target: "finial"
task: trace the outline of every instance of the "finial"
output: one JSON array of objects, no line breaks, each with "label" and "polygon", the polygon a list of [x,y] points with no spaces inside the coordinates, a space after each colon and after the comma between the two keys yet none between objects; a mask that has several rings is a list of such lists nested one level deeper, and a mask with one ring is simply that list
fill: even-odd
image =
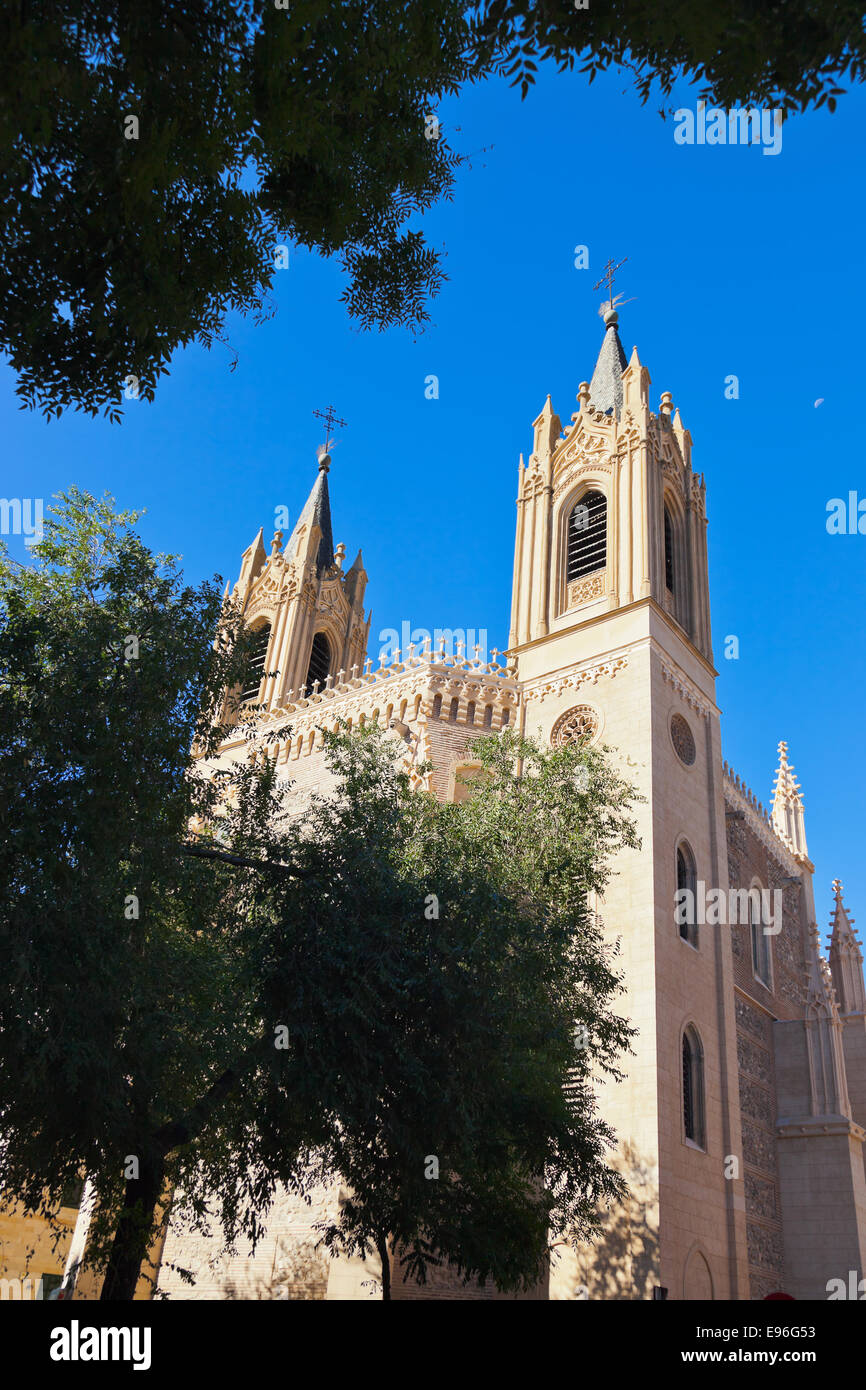
[{"label": "finial", "polygon": [[314,416],[325,421],[326,429],[325,443],[317,451],[319,455],[319,468],[326,472],[330,464],[331,432],[335,424],[343,428],[347,427],[347,422],[339,418],[333,406],[329,404],[324,411],[315,410],[312,412]]},{"label": "finial", "polygon": [[278,554],[281,548],[283,536],[283,530],[276,530],[272,539],[271,548],[271,555],[274,556]]}]

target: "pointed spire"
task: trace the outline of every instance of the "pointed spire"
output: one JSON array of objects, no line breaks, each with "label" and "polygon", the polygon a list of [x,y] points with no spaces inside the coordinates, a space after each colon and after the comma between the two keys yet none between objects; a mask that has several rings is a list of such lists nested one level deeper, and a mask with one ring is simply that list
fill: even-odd
[{"label": "pointed spire", "polygon": [[242,594],[246,592],[252,582],[260,573],[266,564],[267,558],[263,542],[263,527],[260,528],[255,538],[243,553],[237,588]]},{"label": "pointed spire", "polygon": [[837,879],[832,882],[835,896],[834,912],[831,921],[831,932],[829,950],[830,968],[841,1014],[855,1013],[866,1014],[866,986],[863,973],[863,958],[859,942],[853,928],[854,919],[850,918],[843,902],[841,882]]},{"label": "pointed spire", "polygon": [[305,527],[307,532],[314,526],[318,526],[321,533],[316,559],[317,572],[321,574],[334,565],[334,549],[327,475],[331,460],[327,452],[320,455],[318,475],[284,552],[286,560],[294,558],[297,553],[300,533]]},{"label": "pointed spire", "polygon": [[562,428],[560,418],[554,411],[552,407],[550,394],[548,394],[541,412],[533,423],[534,435],[533,456],[540,461],[547,461],[554,452]]},{"label": "pointed spire", "polygon": [[605,334],[592,377],[589,392],[592,405],[595,410],[612,411],[619,418],[623,405],[623,392],[622,375],[628,364],[617,330],[618,316],[616,310],[608,307],[604,312]]},{"label": "pointed spire", "polygon": [[795,776],[793,767],[788,760],[788,745],[782,740],[778,746],[779,760],[773,794],[772,809],[772,822],[777,834],[798,858],[807,856],[803,802],[800,786]]},{"label": "pointed spire", "polygon": [[805,1012],[811,1093],[811,1111],[813,1115],[851,1114],[845,1070],[842,1028],[831,971],[821,952],[817,924],[810,923],[806,978],[807,987]]},{"label": "pointed spire", "polygon": [[631,357],[622,375],[622,381],[623,401],[624,405],[636,413],[643,406],[648,406],[651,378],[648,369],[641,363],[636,346],[634,346]]}]

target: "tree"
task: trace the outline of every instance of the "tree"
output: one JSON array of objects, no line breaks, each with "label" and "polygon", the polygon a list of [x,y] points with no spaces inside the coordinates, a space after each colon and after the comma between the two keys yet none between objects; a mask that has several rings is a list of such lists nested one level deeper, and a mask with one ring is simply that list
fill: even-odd
[{"label": "tree", "polygon": [[[237,614],[220,606],[218,584],[184,588],[176,561],[148,553],[125,516],[75,490],[50,515],[32,567],[0,565],[0,797],[5,819],[0,855],[0,1136],[5,1195],[50,1215],[58,1190],[86,1171],[98,1201],[88,1259],[106,1270],[103,1298],[131,1298],[168,1187],[183,1213],[203,1227],[214,1209],[228,1243],[241,1231],[255,1239],[279,1181],[303,1192],[318,1174],[341,1175],[354,1191],[343,1222],[323,1234],[332,1249],[398,1240],[415,1278],[444,1257],[465,1274],[512,1287],[533,1276],[545,1254],[547,1225],[589,1232],[594,1204],[619,1190],[603,1156],[610,1135],[593,1110],[589,1066],[612,1068],[629,1030],[607,1007],[618,982],[584,894],[603,885],[609,852],[632,840],[626,786],[591,749],[543,753],[511,735],[482,742],[480,755],[491,779],[465,804],[444,807],[410,787],[395,734],[378,729],[326,735],[335,791],[313,799],[304,814],[270,758],[215,771],[209,763],[227,729],[213,721],[244,677],[251,639]],[[586,1054],[572,1055],[575,1019],[590,1033]],[[440,1179],[424,1176],[429,1155],[440,1157]],[[563,1097],[562,1076],[572,1066],[571,1109]]]},{"label": "tree", "polygon": [[[337,1220],[325,1226],[327,1248],[359,1255],[376,1248],[383,1262],[383,1297],[390,1297],[390,1246],[411,1278],[425,1283],[429,1268],[446,1262],[466,1281],[491,1281],[504,1290],[530,1287],[545,1271],[551,1234],[574,1241],[593,1237],[604,1210],[623,1193],[623,1184],[606,1160],[614,1135],[598,1116],[592,1082],[601,1073],[620,1075],[617,1064],[632,1031],[610,1008],[621,982],[587,895],[603,891],[614,850],[637,842],[628,812],[633,794],[601,752],[578,745],[549,751],[511,731],[478,739],[471,748],[482,769],[464,802],[443,805],[409,789],[408,779],[382,756],[382,738],[374,728],[358,737],[331,736],[332,765],[340,776],[341,796],[318,808],[316,854],[341,856],[344,868],[317,909],[321,933],[337,935],[362,900],[370,929],[367,968],[336,991],[341,1004],[322,1017],[322,1031],[340,1037],[344,1055],[364,1055],[379,1087],[375,1105],[356,1088],[354,1074],[343,1074],[332,1096],[337,1122],[316,1156],[319,1181],[339,1173],[349,1192]],[[314,880],[307,876],[296,891],[310,894]]]},{"label": "tree", "polygon": [[[212,818],[218,808],[219,784],[190,774],[192,741],[207,752],[221,736],[213,717],[224,688],[242,678],[249,644],[238,618],[223,614],[222,642],[213,646],[222,603],[216,583],[185,588],[174,560],[149,554],[132,529],[134,518],[73,489],[48,521],[32,567],[0,566],[0,801],[4,823],[0,859],[0,1140],[4,1190],[50,1216],[54,1196],[84,1171],[94,1184],[99,1206],[93,1250],[110,1258],[105,1296],[133,1289],[158,1199],[169,1181],[187,1180],[183,1148],[201,1129],[232,1079],[229,1069],[250,1063],[250,1043],[259,1037],[254,995],[247,977],[247,902],[228,865],[183,853],[190,817]],[[220,1131],[223,1153],[231,1148],[228,1131]]]},{"label": "tree", "polygon": [[832,111],[842,90],[837,84],[840,80],[862,81],[866,72],[866,38],[863,26],[864,6],[857,0],[833,0],[818,7],[809,0],[779,0],[764,4],[746,0],[700,0],[696,3],[660,6],[648,0],[614,0],[604,5],[559,4],[552,0],[490,0],[480,8],[480,50],[503,55],[505,69],[525,94],[534,81],[539,62],[552,61],[562,70],[580,66],[590,79],[614,65],[628,70],[643,101],[648,100],[656,83],[664,98],[669,95],[675,82],[683,78],[698,84],[700,94],[717,106],[764,105],[791,111],[826,105]]},{"label": "tree", "polygon": [[644,101],[657,81],[664,96],[682,74],[722,107],[751,101],[794,110],[837,101],[840,79],[863,80],[864,63],[863,5],[851,0],[816,7],[810,0],[758,5],[751,0],[708,0],[670,8],[632,0],[582,7],[544,0],[377,0],[200,0],[193,6],[182,0],[72,0],[60,8],[46,0],[6,4],[0,21],[0,348],[9,354],[23,403],[55,415],[70,405],[119,419],[122,393],[150,400],[177,347],[223,341],[226,312],[272,313],[269,286],[290,242],[341,258],[349,279],[342,298],[362,326],[423,325],[444,278],[440,259],[409,220],[451,192],[457,155],[436,117],[437,102],[467,82],[505,70],[526,94],[543,60],[594,75],[615,64],[629,69]]},{"label": "tree", "polygon": [[408,0],[292,0],[291,5],[257,4],[252,0],[143,0],[132,7],[113,0],[76,0],[61,7],[38,0],[5,6],[0,26],[0,199],[4,210],[0,246],[0,346],[9,353],[22,400],[51,414],[71,405],[118,418],[122,391],[150,400],[177,346],[221,340],[227,310],[268,314],[268,287],[287,242],[342,256],[348,275],[347,306],[364,323],[418,322],[426,318],[425,300],[441,283],[436,257],[406,220],[449,190],[453,160],[445,141],[430,137],[429,102],[467,77],[466,30],[458,0],[439,0],[431,7]]}]

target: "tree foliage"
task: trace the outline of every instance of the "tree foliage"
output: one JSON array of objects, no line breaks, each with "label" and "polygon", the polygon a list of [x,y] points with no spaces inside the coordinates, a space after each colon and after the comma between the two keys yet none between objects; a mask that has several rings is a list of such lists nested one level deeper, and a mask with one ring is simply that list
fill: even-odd
[{"label": "tree foliage", "polygon": [[[574,1240],[593,1236],[602,1213],[623,1191],[607,1159],[614,1135],[597,1114],[592,1078],[614,1074],[632,1031],[610,1008],[619,989],[614,948],[605,942],[589,896],[604,891],[614,850],[636,843],[629,812],[631,792],[600,751],[575,746],[549,751],[511,732],[479,738],[470,750],[482,765],[465,801],[444,804],[410,789],[408,778],[383,757],[383,736],[374,728],[359,736],[330,736],[330,761],[340,780],[338,794],[317,807],[311,854],[341,857],[345,867],[318,908],[320,930],[336,939],[361,902],[370,931],[364,970],[346,958],[345,980],[321,1017],[322,1032],[338,1038],[343,1054],[363,1057],[379,1093],[373,1106],[351,1072],[334,1079],[335,1124],[316,1156],[320,1179],[339,1174],[349,1191],[338,1218],[324,1228],[328,1249],[358,1254],[377,1248],[388,1266],[388,1239],[407,1277],[425,1283],[429,1270],[446,1262],[466,1280],[492,1281],[501,1289],[527,1288],[546,1270],[550,1232]],[[313,878],[298,885],[300,895],[312,893]]]},{"label": "tree foliage", "polygon": [[535,81],[539,62],[553,62],[562,70],[579,66],[591,82],[598,73],[617,66],[629,71],[644,102],[656,86],[666,97],[680,78],[697,83],[700,93],[717,106],[764,105],[791,111],[836,104],[841,79],[860,83],[866,74],[866,37],[863,26],[864,6],[857,0],[732,0],[686,0],[661,6],[652,0],[609,0],[604,4],[588,3],[585,7],[556,0],[489,0],[480,7],[479,50],[504,55],[505,69],[524,94]]},{"label": "tree foliage", "polygon": [[504,70],[526,95],[543,61],[594,75],[616,64],[628,70],[645,101],[657,82],[665,95],[682,75],[722,106],[752,102],[792,109],[835,104],[841,80],[862,81],[864,69],[863,6],[851,0],[816,5],[810,0],[711,0],[662,6],[643,0],[617,0],[583,9],[557,0],[344,0],[195,0],[139,0],[133,5],[111,0],[9,0],[0,13],[0,348],[9,355],[23,403],[54,415],[71,406],[120,418],[122,392],[150,400],[177,347],[223,341],[228,311],[270,316],[276,247],[290,242],[343,259],[347,310],[363,326],[422,325],[444,278],[440,256],[410,222],[451,190],[457,162],[444,130],[428,123],[440,100],[466,83]]},{"label": "tree foliage", "polygon": [[[384,1249],[390,1236],[414,1279],[446,1259],[464,1276],[516,1288],[537,1277],[547,1256],[548,1230],[588,1236],[602,1207],[622,1190],[606,1154],[613,1137],[596,1113],[591,1076],[615,1070],[630,1030],[610,1009],[619,981],[587,896],[603,889],[615,849],[634,843],[629,789],[600,752],[582,748],[544,751],[510,733],[479,741],[484,776],[466,802],[447,806],[412,788],[396,733],[378,728],[325,734],[331,788],[303,803],[267,757],[215,764],[224,691],[242,684],[250,643],[238,614],[220,606],[218,585],[184,586],[176,561],[148,553],[133,529],[134,518],[74,491],[55,508],[31,568],[0,565],[0,799],[5,819],[0,856],[0,1146],[6,1193],[49,1214],[58,1190],[86,1171],[99,1202],[89,1258],[107,1269],[102,1297],[131,1297],[166,1187],[175,1190],[175,1210],[203,1230],[216,1218],[229,1244],[242,1232],[255,1241],[279,1183],[299,1192],[340,1177],[352,1195],[321,1237],[332,1250]],[[425,1172],[430,1155],[439,1161],[438,1179]]]}]

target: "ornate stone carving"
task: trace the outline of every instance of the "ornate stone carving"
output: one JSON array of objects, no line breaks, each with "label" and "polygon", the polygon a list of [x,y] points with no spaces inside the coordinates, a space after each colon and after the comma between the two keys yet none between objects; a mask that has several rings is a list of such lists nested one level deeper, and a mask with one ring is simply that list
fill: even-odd
[{"label": "ornate stone carving", "polygon": [[580,738],[593,743],[599,734],[599,719],[596,711],[590,705],[578,705],[562,714],[556,722],[551,733],[551,742],[554,747],[561,747]]},{"label": "ornate stone carving", "polygon": [[566,606],[569,609],[603,595],[604,591],[605,570],[581,579],[568,584]]},{"label": "ornate stone carving", "polygon": [[662,659],[661,664],[661,671],[663,679],[673,688],[683,701],[703,717],[707,717],[715,708],[709,700],[685,674]]},{"label": "ornate stone carving", "polygon": [[542,701],[550,695],[558,696],[567,689],[576,689],[587,683],[595,684],[599,678],[607,676],[612,677],[628,665],[628,656],[622,655],[596,665],[588,666],[544,682],[529,689],[525,689],[523,698],[527,703],[534,700]]},{"label": "ornate stone carving", "polygon": [[696,758],[696,747],[691,728],[685,718],[680,713],[676,713],[671,716],[670,729],[670,736],[675,751],[680,760],[687,766],[694,765]]}]

